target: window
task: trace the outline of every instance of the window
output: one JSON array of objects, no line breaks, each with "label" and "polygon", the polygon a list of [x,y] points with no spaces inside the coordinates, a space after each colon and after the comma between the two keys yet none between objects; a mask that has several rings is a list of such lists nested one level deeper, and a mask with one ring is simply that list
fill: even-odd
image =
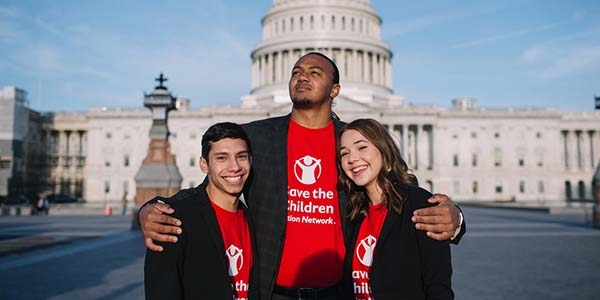
[{"label": "window", "polygon": [[524,158],[519,158],[518,161],[519,166],[522,167],[524,166]]},{"label": "window", "polygon": [[106,139],[111,139],[112,137],[112,133],[110,132],[106,132],[105,135]]},{"label": "window", "polygon": [[130,158],[128,154],[125,154],[123,159],[123,163],[124,167],[129,167],[130,163]]},{"label": "window", "polygon": [[525,183],[524,181],[520,181],[519,184],[519,192],[521,193],[525,193]]},{"label": "window", "polygon": [[9,156],[0,158],[0,169],[7,169],[11,167],[11,157],[7,157]]},{"label": "window", "polygon": [[477,167],[478,162],[478,158],[476,153],[473,153],[472,156],[472,167]]},{"label": "window", "polygon": [[537,139],[541,139],[542,137],[542,133],[540,132],[536,132],[536,137]]},{"label": "window", "polygon": [[545,193],[545,188],[544,183],[543,181],[539,181],[538,184],[538,192],[541,194]]},{"label": "window", "polygon": [[477,133],[475,132],[471,132],[471,138],[473,139],[477,139]]},{"label": "window", "polygon": [[477,181],[473,181],[472,186],[472,190],[473,194],[477,194],[478,192],[478,183]]},{"label": "window", "polygon": [[110,167],[111,165],[110,161],[108,160],[106,160],[105,163],[105,167]]},{"label": "window", "polygon": [[494,135],[494,136],[496,139],[500,138],[500,133],[496,132]]},{"label": "window", "polygon": [[453,166],[457,167],[459,164],[458,158],[458,154],[454,154],[453,157]]},{"label": "window", "polygon": [[454,181],[453,182],[453,186],[454,194],[460,194],[460,181],[456,180]]},{"label": "window", "polygon": [[569,181],[566,181],[565,184],[565,192],[567,201],[571,201],[573,200],[571,184]]},{"label": "window", "polygon": [[501,194],[503,191],[503,189],[502,184],[498,183],[497,185],[496,183],[495,190],[497,194]]},{"label": "window", "polygon": [[586,192],[585,183],[583,181],[579,181],[578,184],[578,193],[579,199],[585,199],[585,190]]},{"label": "window", "polygon": [[498,147],[497,146],[494,150],[494,164],[496,167],[500,167],[502,164],[502,152],[500,148]]},{"label": "window", "polygon": [[192,167],[194,167],[196,163],[196,158],[194,156],[190,156],[189,162],[189,166]]}]

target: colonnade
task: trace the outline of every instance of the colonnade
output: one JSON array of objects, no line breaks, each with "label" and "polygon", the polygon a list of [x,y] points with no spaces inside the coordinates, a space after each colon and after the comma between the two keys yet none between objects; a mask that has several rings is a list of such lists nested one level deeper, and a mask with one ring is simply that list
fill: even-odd
[{"label": "colonnade", "polygon": [[393,137],[397,138],[397,144],[403,158],[412,170],[432,170],[434,165],[434,154],[433,141],[434,137],[433,126],[430,124],[387,124],[383,125],[389,130]]},{"label": "colonnade", "polygon": [[253,55],[252,74],[252,88],[255,89],[266,85],[286,83],[289,81],[292,65],[303,55],[312,51],[318,51],[324,53],[335,61],[339,69],[341,81],[351,81],[360,82],[378,85],[392,89],[392,69],[390,56],[389,52],[366,51],[360,49],[338,48],[297,48],[290,50],[282,50],[263,53]]},{"label": "colonnade", "polygon": [[595,169],[599,162],[600,157],[599,147],[600,149],[600,130],[562,130],[561,135],[563,146],[564,169],[569,170],[586,170]]},{"label": "colonnade", "polygon": [[87,142],[87,131],[83,130],[53,130],[49,132],[49,165],[51,169],[51,177],[49,181],[51,193],[71,194],[79,197],[83,196],[84,182],[84,168],[86,164]]}]

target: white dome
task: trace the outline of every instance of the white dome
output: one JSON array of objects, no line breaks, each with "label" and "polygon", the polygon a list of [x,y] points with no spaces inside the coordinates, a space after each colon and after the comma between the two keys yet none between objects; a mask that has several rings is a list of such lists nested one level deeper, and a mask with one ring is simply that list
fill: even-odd
[{"label": "white dome", "polygon": [[327,55],[335,61],[340,71],[340,82],[342,86],[342,95],[361,102],[369,102],[375,94],[379,97],[392,94],[391,63],[392,53],[389,46],[381,40],[381,19],[368,0],[274,0],[272,5],[262,20],[263,34],[262,41],[258,43],[252,52],[252,88],[250,99],[268,99],[288,103],[287,86],[292,65],[302,55],[311,51],[318,51]]}]

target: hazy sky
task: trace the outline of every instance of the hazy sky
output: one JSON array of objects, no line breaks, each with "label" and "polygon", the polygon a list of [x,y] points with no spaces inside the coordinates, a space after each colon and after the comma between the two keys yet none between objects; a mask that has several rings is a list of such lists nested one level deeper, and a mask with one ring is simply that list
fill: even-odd
[{"label": "hazy sky", "polygon": [[[191,98],[191,107],[240,103],[240,97],[249,93],[251,80],[250,55],[253,48],[262,38],[261,19],[272,4],[271,0],[152,1],[104,0],[100,1],[0,0],[0,87],[11,85],[27,90],[31,108],[42,111],[85,110],[91,107],[142,107],[144,92],[151,92],[156,83],[154,79],[162,71],[170,79],[165,83],[175,95]],[[594,95],[600,96],[600,0],[528,0],[478,1],[443,0],[408,1],[400,0],[371,0],[372,4],[383,19],[382,36],[393,51],[393,85],[395,94],[404,95],[407,102],[449,106],[452,98],[468,96],[477,98],[477,106],[492,107],[553,107],[563,110],[593,110]]]}]

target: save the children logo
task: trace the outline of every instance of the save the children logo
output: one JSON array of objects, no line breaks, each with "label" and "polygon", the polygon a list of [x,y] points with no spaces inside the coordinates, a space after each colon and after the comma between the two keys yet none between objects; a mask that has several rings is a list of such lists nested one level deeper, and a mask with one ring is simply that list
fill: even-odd
[{"label": "save the children logo", "polygon": [[229,273],[228,271],[229,276],[236,276],[241,269],[243,265],[243,262],[242,249],[239,248],[232,244],[229,247],[225,252],[227,259],[228,257],[229,265]]},{"label": "save the children logo", "polygon": [[376,245],[377,239],[371,235],[368,236],[361,240],[360,243],[356,249],[356,255],[361,264],[365,266],[372,266],[373,256],[374,250]]},{"label": "save the children logo", "polygon": [[309,155],[307,155],[296,160],[294,164],[294,174],[298,181],[306,185],[315,183],[317,179],[321,176],[322,171],[321,160],[313,157]]}]

